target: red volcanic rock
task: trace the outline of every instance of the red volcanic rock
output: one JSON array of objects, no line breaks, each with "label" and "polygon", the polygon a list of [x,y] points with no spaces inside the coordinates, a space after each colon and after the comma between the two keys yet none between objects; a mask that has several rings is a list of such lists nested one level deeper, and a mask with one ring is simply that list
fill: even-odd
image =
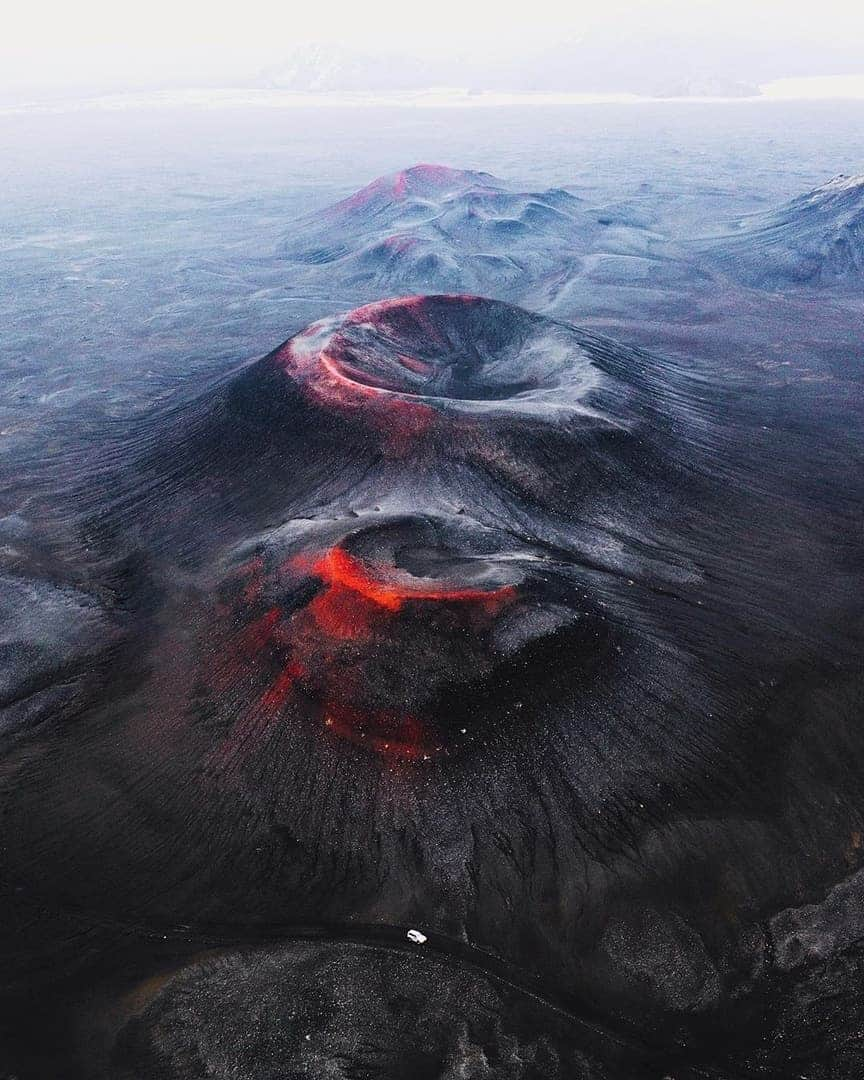
[{"label": "red volcanic rock", "polygon": [[[243,582],[234,605],[227,606],[219,633],[223,643],[219,656],[231,658],[223,667],[222,691],[229,692],[249,671],[272,672],[249,711],[240,718],[224,749],[229,755],[249,737],[250,725],[288,715],[304,701],[314,701],[325,731],[394,759],[429,760],[452,747],[454,735],[436,712],[435,701],[454,680],[455,672],[476,677],[494,666],[492,639],[499,616],[519,601],[519,588],[524,572],[512,563],[498,563],[493,554],[469,554],[474,538],[468,525],[433,525],[409,520],[361,525],[354,534],[322,551],[307,547],[280,562],[256,558],[239,571]],[[432,539],[448,557],[433,565],[424,565],[424,552]],[[309,593],[311,597],[295,606],[269,602],[271,597]],[[375,673],[383,667],[391,672],[380,686]],[[421,645],[412,661],[408,642]],[[408,568],[405,559],[418,558],[422,565]],[[461,653],[468,666],[449,657]]]},{"label": "red volcanic rock", "polygon": [[501,184],[489,173],[463,170],[437,164],[420,163],[414,166],[377,179],[332,207],[329,212],[333,218],[351,216],[362,209],[379,207],[394,200],[403,201],[407,198],[439,198],[464,192],[475,188],[501,190]]}]

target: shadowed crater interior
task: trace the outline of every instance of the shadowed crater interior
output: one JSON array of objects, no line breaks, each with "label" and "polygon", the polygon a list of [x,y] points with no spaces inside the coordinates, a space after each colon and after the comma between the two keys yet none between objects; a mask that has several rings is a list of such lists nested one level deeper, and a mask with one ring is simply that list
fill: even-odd
[{"label": "shadowed crater interior", "polygon": [[281,355],[288,370],[334,393],[376,395],[415,399],[439,408],[482,409],[484,402],[514,408],[534,402],[579,401],[597,382],[597,372],[587,354],[563,325],[497,301],[462,295],[406,297],[369,304],[343,316],[317,323],[283,349]]}]

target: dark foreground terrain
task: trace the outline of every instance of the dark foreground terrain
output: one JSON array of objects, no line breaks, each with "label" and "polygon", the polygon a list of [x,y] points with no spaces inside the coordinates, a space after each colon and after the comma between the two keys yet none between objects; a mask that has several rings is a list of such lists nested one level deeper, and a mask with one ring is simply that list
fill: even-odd
[{"label": "dark foreground terrain", "polygon": [[[159,299],[144,319],[132,277],[126,319],[111,316],[115,345],[88,374],[83,337],[39,339],[62,315],[59,281],[27,246],[6,249],[20,289],[3,295],[7,310],[31,304],[30,343],[10,329],[0,526],[0,916],[0,1071],[21,1079],[376,1078],[830,1080],[864,1075],[864,897],[862,776],[861,315],[864,180],[821,177],[762,202],[752,192],[722,213],[699,180],[657,170],[659,191],[584,192],[564,183],[512,183],[489,172],[426,164],[393,171],[345,196],[287,213],[257,262],[236,243],[189,265],[202,304]],[[185,323],[215,335],[221,306],[237,356],[178,364]],[[109,318],[91,276],[135,255],[95,251],[80,267],[97,329]],[[283,301],[288,339],[268,353],[261,340]],[[245,301],[263,322],[251,331],[232,305]]]}]

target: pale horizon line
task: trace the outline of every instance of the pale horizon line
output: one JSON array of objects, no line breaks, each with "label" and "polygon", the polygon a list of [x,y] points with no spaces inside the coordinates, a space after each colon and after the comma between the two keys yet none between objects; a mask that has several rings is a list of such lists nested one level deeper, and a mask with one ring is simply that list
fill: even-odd
[{"label": "pale horizon line", "polygon": [[131,109],[188,106],[199,107],[254,106],[272,108],[359,108],[390,107],[421,108],[463,108],[525,106],[556,106],[674,104],[740,104],[844,100],[864,102],[864,74],[781,78],[760,84],[758,94],[735,96],[651,96],[628,92],[476,91],[461,87],[434,87],[418,91],[298,91],[276,88],[233,86],[120,91],[71,97],[34,99],[0,105],[0,115],[88,111],[121,111]]}]

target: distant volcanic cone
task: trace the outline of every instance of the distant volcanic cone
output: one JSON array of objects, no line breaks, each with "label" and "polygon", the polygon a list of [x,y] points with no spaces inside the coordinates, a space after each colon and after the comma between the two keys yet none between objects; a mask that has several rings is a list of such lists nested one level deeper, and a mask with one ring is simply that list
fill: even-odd
[{"label": "distant volcanic cone", "polygon": [[864,278],[864,175],[851,176],[839,175],[775,210],[756,214],[738,220],[727,234],[702,243],[707,258],[730,276],[756,288],[787,284],[818,285],[859,284]]}]

